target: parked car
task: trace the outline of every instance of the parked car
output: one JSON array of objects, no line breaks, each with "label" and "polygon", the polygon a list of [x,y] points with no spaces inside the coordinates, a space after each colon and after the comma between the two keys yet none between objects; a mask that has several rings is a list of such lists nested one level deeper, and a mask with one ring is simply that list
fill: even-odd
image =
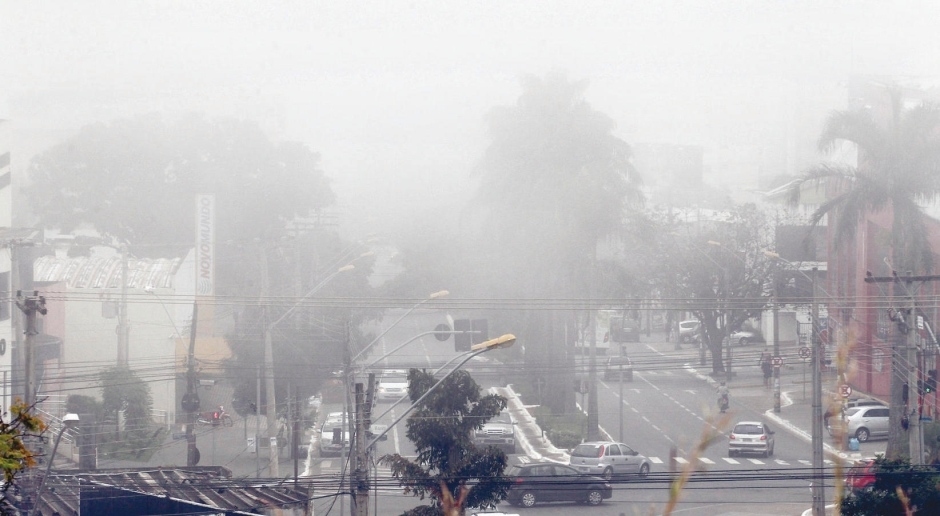
[{"label": "parked car", "polygon": [[633,382],[633,365],[631,360],[625,356],[610,356],[604,365],[603,376],[604,380],[610,380],[617,377],[619,381]]},{"label": "parked car", "polygon": [[[853,436],[860,442],[865,442],[874,437],[887,437],[889,429],[889,408],[885,406],[858,406],[846,409],[843,419],[845,424],[846,436]],[[837,431],[832,424],[832,418],[830,418],[828,428],[829,435],[835,435]]]},{"label": "parked car", "polygon": [[498,448],[509,454],[515,453],[515,423],[508,412],[504,410],[499,414],[495,416],[485,423],[481,429],[474,431],[472,438],[473,443],[477,446],[485,446],[490,445]]},{"label": "parked car", "polygon": [[731,457],[743,453],[757,453],[766,457],[773,456],[775,441],[774,436],[775,432],[771,430],[769,426],[759,421],[743,421],[736,424],[729,435],[729,447],[728,456]]},{"label": "parked car", "polygon": [[602,478],[582,475],[572,467],[548,462],[534,462],[525,464],[511,465],[506,469],[506,476],[512,480],[506,501],[517,506],[531,507],[539,503],[561,501],[583,502],[595,506],[612,497],[612,489],[610,484]]},{"label": "parked car", "polygon": [[849,491],[861,491],[871,489],[876,479],[874,470],[875,460],[871,458],[856,461],[854,465],[849,470],[846,475],[845,484]]},{"label": "parked car", "polygon": [[679,343],[693,342],[698,340],[701,329],[701,323],[697,320],[688,320],[679,322]]},{"label": "parked car", "polygon": [[746,329],[741,329],[730,334],[730,343],[735,346],[745,346],[751,343],[765,343],[766,341],[762,333],[756,330]]},{"label": "parked car", "polygon": [[388,370],[379,377],[376,392],[376,398],[380,401],[396,401],[406,395],[408,391],[407,371],[403,370]]},{"label": "parked car", "polygon": [[847,409],[849,408],[865,406],[887,406],[885,403],[879,400],[871,398],[852,398],[842,401],[844,400],[840,397],[834,399],[827,408],[824,414],[824,425],[828,426],[829,422],[829,418],[841,412],[843,408]]},{"label": "parked car", "polygon": [[608,480],[615,476],[632,475],[646,477],[651,469],[651,463],[648,459],[625,444],[608,441],[596,441],[579,444],[570,454],[569,464],[583,474],[596,475]]}]

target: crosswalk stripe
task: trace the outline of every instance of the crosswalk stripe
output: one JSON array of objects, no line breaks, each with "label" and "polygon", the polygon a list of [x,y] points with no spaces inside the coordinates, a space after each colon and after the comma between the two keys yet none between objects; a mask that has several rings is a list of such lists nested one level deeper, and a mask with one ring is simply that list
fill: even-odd
[{"label": "crosswalk stripe", "polygon": [[715,464],[715,462],[708,458],[704,457],[700,457],[699,460],[701,462],[707,464]]},{"label": "crosswalk stripe", "polygon": [[332,461],[330,460],[325,460],[320,463],[321,468],[330,468],[332,465]]},{"label": "crosswalk stripe", "polygon": [[690,462],[686,459],[681,457],[675,457],[674,460],[679,463],[682,464],[687,464]]},{"label": "crosswalk stripe", "polygon": [[648,458],[652,463],[659,464],[663,464],[663,460],[658,457],[648,457]]},{"label": "crosswalk stripe", "polygon": [[779,459],[776,459],[775,462],[780,465],[784,465],[785,466],[790,464],[787,461]]},{"label": "crosswalk stripe", "polygon": [[735,459],[731,458],[723,458],[723,460],[730,464],[740,464],[740,462]]},{"label": "crosswalk stripe", "polygon": [[765,463],[764,462],[758,459],[749,458],[748,460],[752,463],[757,465],[761,465]]},{"label": "crosswalk stripe", "polygon": [[802,465],[811,466],[812,464],[812,462],[807,460],[799,460],[799,461]]}]

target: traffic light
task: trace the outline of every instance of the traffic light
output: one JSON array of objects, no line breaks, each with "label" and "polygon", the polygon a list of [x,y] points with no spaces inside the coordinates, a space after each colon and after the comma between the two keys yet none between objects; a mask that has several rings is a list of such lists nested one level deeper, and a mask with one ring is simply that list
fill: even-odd
[{"label": "traffic light", "polygon": [[927,370],[927,379],[925,383],[925,393],[932,393],[936,391],[937,385],[937,370]]}]

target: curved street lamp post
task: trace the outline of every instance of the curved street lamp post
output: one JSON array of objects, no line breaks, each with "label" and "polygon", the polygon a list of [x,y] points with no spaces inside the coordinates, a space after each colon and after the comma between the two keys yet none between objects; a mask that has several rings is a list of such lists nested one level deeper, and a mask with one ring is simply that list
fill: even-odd
[{"label": "curved street lamp post", "polygon": [[79,416],[74,413],[67,413],[62,420],[62,427],[57,434],[51,454],[47,462],[47,467],[38,487],[33,509],[31,514],[36,515],[40,515],[40,502],[44,487],[51,471],[52,465],[54,461],[56,452],[64,432],[69,429],[77,427],[79,420]]}]

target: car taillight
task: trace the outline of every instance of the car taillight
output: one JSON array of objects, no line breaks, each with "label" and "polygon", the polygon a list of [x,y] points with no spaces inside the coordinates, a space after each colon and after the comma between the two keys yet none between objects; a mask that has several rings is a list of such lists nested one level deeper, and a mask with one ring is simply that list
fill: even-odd
[{"label": "car taillight", "polygon": [[521,477],[516,477],[514,481],[514,484],[522,484],[523,482],[523,478]]},{"label": "car taillight", "polygon": [[598,449],[598,453],[597,457],[599,458],[603,457],[605,451],[605,447],[604,445],[600,445]]},{"label": "car taillight", "polygon": [[735,440],[735,436],[734,434],[730,434],[729,437],[730,440]]},{"label": "car taillight", "polygon": [[766,440],[766,435],[762,435],[760,438],[761,442],[762,441]]}]

